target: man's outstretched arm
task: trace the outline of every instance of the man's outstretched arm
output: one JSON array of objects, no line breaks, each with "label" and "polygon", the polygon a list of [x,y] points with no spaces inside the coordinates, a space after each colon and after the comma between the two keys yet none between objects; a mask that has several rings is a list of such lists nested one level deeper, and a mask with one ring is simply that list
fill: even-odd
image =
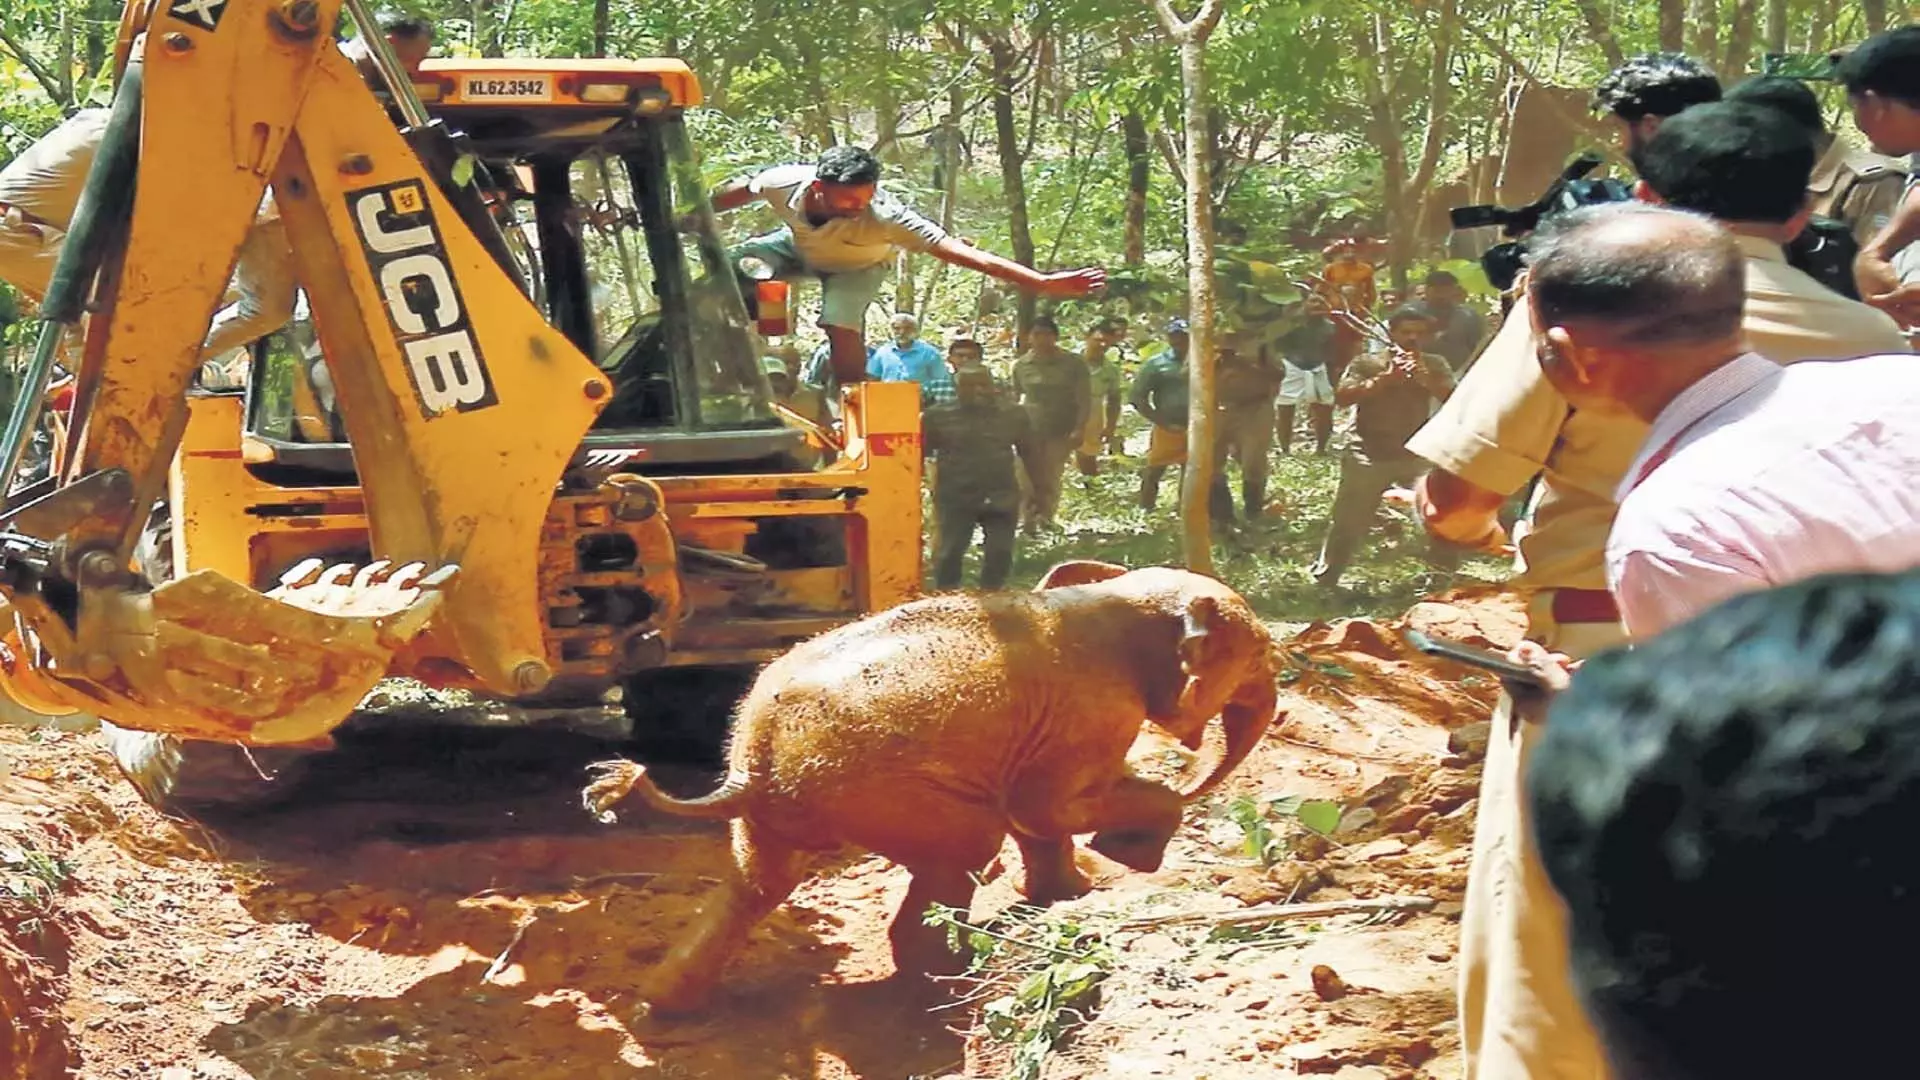
[{"label": "man's outstretched arm", "polygon": [[710,200],[712,208],[715,212],[725,212],[741,208],[756,200],[760,196],[752,187],[755,176],[746,176],[727,182],[711,193]]},{"label": "man's outstretched arm", "polygon": [[946,237],[931,245],[926,252],[947,263],[980,272],[1043,296],[1058,297],[1079,297],[1105,287],[1107,275],[1105,269],[1089,267],[1077,270],[1043,273],[951,237]]}]

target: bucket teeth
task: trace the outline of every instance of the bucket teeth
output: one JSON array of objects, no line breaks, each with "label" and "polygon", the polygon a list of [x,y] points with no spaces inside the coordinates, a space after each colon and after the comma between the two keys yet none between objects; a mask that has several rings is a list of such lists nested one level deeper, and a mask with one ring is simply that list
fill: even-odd
[{"label": "bucket teeth", "polygon": [[284,574],[278,587],[264,594],[211,571],[195,572],[146,591],[106,589],[83,591],[78,639],[84,669],[57,663],[53,684],[64,684],[76,704],[121,727],[220,741],[259,744],[304,742],[324,736],[347,717],[390,668],[394,655],[423,631],[442,602],[442,588],[457,575],[457,565],[429,570],[423,563],[328,564],[311,559]]}]

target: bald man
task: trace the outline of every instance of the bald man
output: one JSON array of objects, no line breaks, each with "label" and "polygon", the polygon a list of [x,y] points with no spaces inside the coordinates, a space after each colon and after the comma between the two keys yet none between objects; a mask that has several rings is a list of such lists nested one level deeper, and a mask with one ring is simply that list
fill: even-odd
[{"label": "bald man", "polygon": [[1751,350],[1741,333],[1746,269],[1734,237],[1704,218],[1642,205],[1615,205],[1570,214],[1531,241],[1531,306],[1543,373],[1576,410],[1628,416],[1649,425],[1649,434],[1618,490],[1619,508],[1605,549],[1608,579],[1630,638],[1646,639],[1733,596],[1829,573],[1863,571],[1894,573],[1920,565],[1920,500],[1906,494],[1920,469],[1920,369],[1906,353],[1804,363],[1785,368]]}]

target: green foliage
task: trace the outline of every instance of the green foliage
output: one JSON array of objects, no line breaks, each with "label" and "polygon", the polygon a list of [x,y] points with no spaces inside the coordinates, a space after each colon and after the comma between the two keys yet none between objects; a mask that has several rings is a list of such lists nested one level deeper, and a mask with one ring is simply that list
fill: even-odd
[{"label": "green foliage", "polygon": [[964,910],[935,905],[925,914],[926,925],[945,929],[952,948],[969,950],[969,974],[990,982],[1002,992],[988,998],[980,1009],[980,1027],[988,1039],[1009,1047],[1013,1053],[1007,1080],[1040,1080],[1047,1056],[1075,1029],[1085,1024],[1096,1006],[1099,988],[1114,968],[1116,958],[1099,934],[1081,923],[1032,908],[1014,908],[1003,917],[1004,927],[995,928],[971,924]]},{"label": "green foliage", "polygon": [[1290,849],[1285,825],[1276,830],[1275,824],[1293,823],[1318,835],[1330,837],[1340,824],[1342,812],[1339,804],[1324,800],[1311,800],[1298,796],[1267,794],[1257,799],[1242,797],[1231,800],[1225,809],[1225,817],[1242,831],[1247,855],[1265,867],[1274,865],[1288,856]]},{"label": "green foliage", "polygon": [[57,854],[41,850],[29,843],[16,847],[0,848],[0,897],[21,904],[33,913],[44,914],[51,909],[54,897],[60,894],[73,875],[74,867]]}]

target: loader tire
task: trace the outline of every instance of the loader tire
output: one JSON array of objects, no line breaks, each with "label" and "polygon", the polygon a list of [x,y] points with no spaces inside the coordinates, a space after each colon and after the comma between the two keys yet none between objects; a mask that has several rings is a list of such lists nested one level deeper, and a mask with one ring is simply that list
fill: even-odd
[{"label": "loader tire", "polygon": [[[291,785],[285,782],[311,752],[276,748],[250,748],[124,728],[102,721],[100,727],[107,749],[122,772],[148,804],[164,811],[180,811],[262,803],[285,793]],[[165,501],[157,505],[135,550],[136,565],[155,586],[173,579],[170,512]]]},{"label": "loader tire", "polygon": [[727,740],[735,710],[758,674],[758,665],[662,668],[631,675],[623,685],[623,706],[633,725],[628,749],[643,761],[707,766],[718,765],[725,761]]}]

